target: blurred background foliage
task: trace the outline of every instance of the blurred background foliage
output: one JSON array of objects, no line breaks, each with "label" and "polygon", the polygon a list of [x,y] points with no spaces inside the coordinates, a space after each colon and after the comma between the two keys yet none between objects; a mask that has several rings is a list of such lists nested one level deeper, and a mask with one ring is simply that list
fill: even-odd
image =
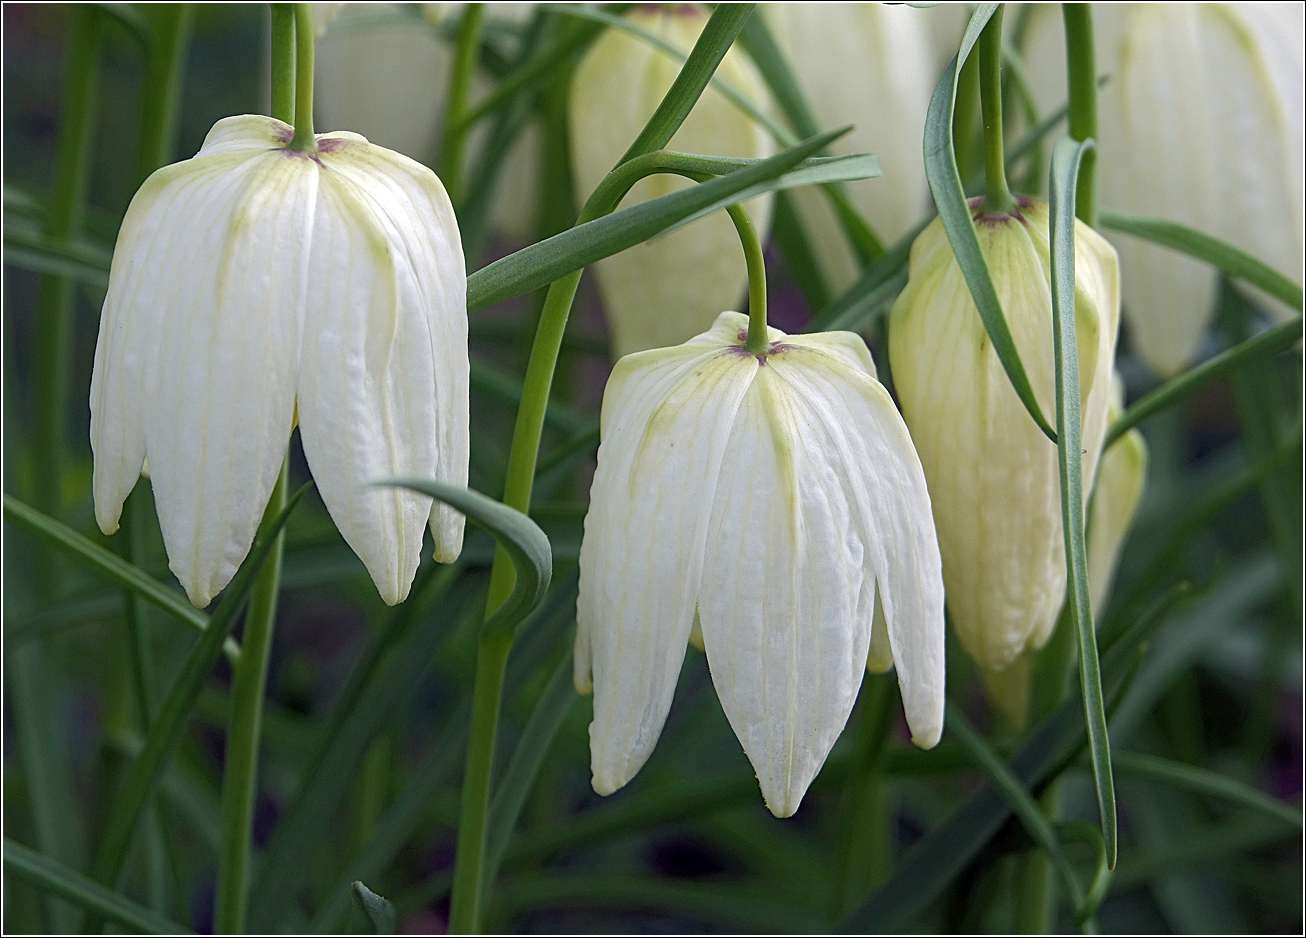
[{"label": "blurred background foliage", "polygon": [[[562,468],[542,475],[532,513],[554,545],[555,584],[513,649],[497,765],[503,770],[541,739],[541,760],[487,907],[490,931],[819,931],[834,927],[1007,932],[1029,922],[1020,904],[1040,870],[1029,835],[1004,809],[983,836],[944,823],[973,808],[988,779],[952,733],[930,753],[910,748],[890,676],[868,677],[849,727],[795,818],[779,822],[765,811],[750,768],[719,707],[702,653],[690,650],[665,733],[648,766],[620,793],[602,800],[589,789],[588,702],[550,677],[568,658],[574,624],[575,568],[609,346],[600,300],[587,275],[569,327],[541,458]],[[1299,932],[1302,927],[1301,815],[1162,778],[1132,754],[1149,754],[1208,770],[1293,806],[1302,792],[1301,355],[1294,350],[1215,383],[1144,425],[1151,455],[1143,501],[1123,558],[1102,634],[1117,635],[1170,595],[1150,639],[1114,674],[1130,679],[1111,720],[1121,809],[1121,857],[1096,921],[1103,932]],[[492,543],[478,531],[451,575],[426,560],[407,604],[388,610],[313,493],[291,519],[268,692],[255,836],[252,929],[370,931],[348,894],[355,878],[395,903],[403,932],[444,930],[475,645]],[[43,809],[58,821],[61,860],[85,872],[121,774],[142,739],[120,589],[5,524],[4,834],[12,841],[39,848],[35,817]],[[4,5],[4,491],[24,498],[43,474],[32,449],[39,274],[8,260],[11,233],[38,218],[55,162],[68,30],[62,5]],[[131,858],[123,894],[198,932],[211,929],[229,669],[222,663],[207,686]],[[267,6],[196,4],[174,153],[189,157],[217,118],[266,110]],[[106,255],[133,191],[142,64],[137,41],[119,16],[105,11],[83,242]],[[498,496],[539,295],[473,313],[472,487]],[[539,81],[537,199],[516,238],[488,230],[469,270],[571,224],[585,193],[572,193],[565,133],[569,58]],[[87,396],[103,286],[81,280],[75,290],[59,519],[112,551],[124,548],[95,529],[90,494]],[[793,332],[811,318],[801,260],[779,209],[769,254],[774,322]],[[1016,736],[989,712],[964,654],[949,635],[949,696],[1003,757],[1040,740]],[[79,919],[16,876],[5,877],[6,932],[60,931]],[[160,698],[193,639],[157,612],[146,611],[149,687]],[[1056,793],[1062,818],[1098,823],[1091,777],[1073,746]],[[140,566],[171,584],[147,484],[136,490]],[[1260,314],[1226,289],[1219,329],[1208,336],[1203,358],[1245,336]],[[505,21],[486,33],[481,72],[489,83],[510,66],[525,26]],[[882,753],[869,753],[871,698],[887,696],[894,728]],[[1157,383],[1123,344],[1119,365],[1132,401]],[[528,722],[549,693],[568,695],[559,730]],[[1086,883],[1095,858],[1067,840],[1067,854]],[[291,486],[309,478],[297,438],[292,440]],[[57,594],[37,596],[43,566],[58,568]],[[864,332],[883,368],[883,337],[873,320]],[[1074,929],[1064,894],[1050,924]]]}]

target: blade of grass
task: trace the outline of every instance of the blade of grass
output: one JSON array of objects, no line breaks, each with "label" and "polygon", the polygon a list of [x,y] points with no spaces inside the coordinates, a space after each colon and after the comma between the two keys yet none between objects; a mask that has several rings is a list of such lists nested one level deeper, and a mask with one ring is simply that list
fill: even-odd
[{"label": "blade of grass", "polygon": [[[172,590],[145,574],[138,568],[68,527],[5,493],[3,497],[3,508],[5,520],[84,562],[112,582],[130,591],[183,624],[202,634],[208,629],[212,619],[202,611],[195,608],[179,593]],[[239,655],[239,646],[229,637],[223,642],[222,651],[233,662]]]},{"label": "blade of grass", "polygon": [[997,8],[995,3],[978,4],[966,30],[959,50],[935,88],[927,113],[924,137],[924,156],[927,178],[947,236],[993,347],[1015,391],[1039,428],[1055,443],[1056,437],[1041,411],[1007,324],[982,254],[962,185],[953,144],[953,115],[961,66],[967,59],[981,32]]},{"label": "blade of grass", "polygon": [[1181,252],[1212,265],[1229,275],[1261,289],[1301,312],[1303,308],[1303,288],[1271,266],[1229,243],[1177,222],[1106,210],[1099,213],[1099,226],[1134,236]]},{"label": "blade of grass", "polygon": [[1271,356],[1290,347],[1303,336],[1303,318],[1299,316],[1292,320],[1277,325],[1236,345],[1155,389],[1133,404],[1111,424],[1105,437],[1104,450],[1132,428],[1188,397],[1218,379]]},{"label": "blade of grass", "polygon": [[494,262],[468,276],[468,311],[493,305],[547,285],[602,258],[649,239],[696,212],[710,212],[759,193],[785,187],[782,176],[844,131],[833,131],[722,177],[592,219]]},{"label": "blade of grass", "polygon": [[149,909],[123,897],[53,859],[5,837],[3,849],[3,865],[7,874],[68,900],[88,912],[132,930],[148,934],[192,934],[189,930]]},{"label": "blade of grass", "polygon": [[396,933],[396,912],[392,903],[373,892],[359,880],[352,884],[352,894],[358,907],[371,923],[374,934],[392,935]]},{"label": "blade of grass", "polygon": [[1224,799],[1243,807],[1270,815],[1291,826],[1303,829],[1303,809],[1285,803],[1234,778],[1196,766],[1144,753],[1117,751],[1115,764],[1121,773]]},{"label": "blade of grass", "polygon": [[[178,744],[194,705],[218,658],[222,653],[223,644],[243,607],[259,571],[291,513],[312,484],[307,482],[288,501],[286,507],[276,518],[262,525],[249,555],[227,588],[207,627],[192,648],[148,732],[141,753],[132,764],[109,813],[107,827],[94,864],[94,879],[103,884],[116,888],[141,816],[172,753]],[[93,931],[96,923],[91,919],[84,930]]]},{"label": "blade of grass", "polygon": [[1007,765],[975,731],[955,704],[948,701],[945,712],[945,723],[947,730],[967,752],[973,762],[986,773],[1013,813],[1017,815],[1029,837],[1047,853],[1062,879],[1076,908],[1083,904],[1084,892],[1069,862],[1063,852],[1052,825],[1021,782],[1014,776]]}]

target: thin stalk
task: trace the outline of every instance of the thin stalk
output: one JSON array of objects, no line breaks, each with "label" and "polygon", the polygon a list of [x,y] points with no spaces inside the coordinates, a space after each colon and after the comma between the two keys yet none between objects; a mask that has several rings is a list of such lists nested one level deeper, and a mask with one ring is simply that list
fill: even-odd
[{"label": "thin stalk", "polygon": [[1016,206],[1006,181],[1003,142],[1001,71],[1003,6],[999,5],[982,32],[977,43],[979,58],[979,84],[984,133],[985,192],[982,211],[985,216],[1007,215]]},{"label": "thin stalk", "polygon": [[954,155],[962,179],[969,179],[977,170],[973,153],[975,140],[974,127],[976,112],[979,106],[979,55],[977,50],[973,50],[961,67],[958,79],[953,116]]},{"label": "thin stalk", "polygon": [[[1057,881],[1050,856],[1040,846],[1026,852],[1022,859],[1019,883],[1020,894],[1016,912],[1015,931],[1019,934],[1050,934],[1053,926],[1057,888]],[[1045,789],[1039,800],[1040,808],[1051,823],[1056,824],[1060,807],[1059,780],[1055,779]]]},{"label": "thin stalk", "polygon": [[[222,835],[215,903],[215,930],[222,934],[239,934],[244,932],[248,895],[248,873],[265,687],[277,607],[285,537],[283,528],[277,535],[272,548],[252,588],[245,624],[241,656],[233,671],[231,706],[221,803]],[[264,523],[270,523],[285,508],[288,485],[287,465],[285,461],[264,514]]]},{"label": "thin stalk", "polygon": [[452,64],[441,147],[440,164],[442,182],[457,204],[462,204],[462,173],[467,136],[471,125],[467,119],[468,105],[471,83],[479,55],[481,31],[484,11],[482,2],[466,4],[460,23],[454,60]]},{"label": "thin stalk", "polygon": [[297,2],[294,6],[295,34],[295,101],[294,122],[295,132],[290,144],[291,149],[311,152],[316,150],[313,120],[315,38],[312,19],[311,4]]},{"label": "thin stalk", "polygon": [[295,62],[296,58],[295,37],[295,13],[293,4],[275,2],[271,7],[271,117],[293,126],[295,115]]},{"label": "thin stalk", "polygon": [[[1068,127],[1070,136],[1080,142],[1097,136],[1097,81],[1091,8],[1088,3],[1062,3],[1065,34],[1069,104]],[[1076,217],[1090,226],[1097,227],[1097,204],[1095,184],[1096,150],[1089,150],[1082,155],[1076,195]]]},{"label": "thin stalk", "polygon": [[193,20],[193,3],[151,5],[145,11],[152,15],[153,29],[144,69],[142,102],[137,157],[138,179],[142,182],[156,169],[172,161],[182,86],[182,76]]},{"label": "thin stalk", "polygon": [[745,344],[746,349],[756,355],[764,355],[768,347],[767,326],[767,292],[764,256],[761,243],[755,227],[742,205],[736,204],[726,208],[740,237],[746,261],[749,289],[749,324]]},{"label": "thin stalk", "polygon": [[[67,759],[61,741],[65,735],[56,728],[43,643],[32,641],[5,657],[14,722],[21,748],[21,764],[27,786],[36,841],[42,853],[75,869],[82,866],[83,842]],[[85,200],[98,95],[101,16],[93,7],[70,6],[59,136],[45,233],[53,238],[68,239],[79,230]],[[35,455],[31,497],[38,510],[58,519],[63,513],[64,454],[74,291],[70,281],[52,274],[40,280],[33,369],[35,374],[33,446]],[[56,552],[43,550],[36,564],[36,593],[39,603],[50,604],[58,592],[62,561]],[[51,899],[47,903],[51,928],[65,932],[77,926],[77,912],[64,902]]]}]

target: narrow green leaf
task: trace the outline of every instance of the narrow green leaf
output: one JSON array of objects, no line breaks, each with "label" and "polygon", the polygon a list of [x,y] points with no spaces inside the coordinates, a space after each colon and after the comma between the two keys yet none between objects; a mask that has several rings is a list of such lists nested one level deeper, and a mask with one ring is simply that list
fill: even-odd
[{"label": "narrow green leaf", "polygon": [[961,711],[949,700],[945,712],[945,723],[947,730],[962,746],[976,765],[986,772],[1013,812],[1019,817],[1026,832],[1048,855],[1063,881],[1076,907],[1082,905],[1084,894],[1072,867],[1064,854],[1051,824],[1025,787],[1012,773],[1008,766],[974,730]]},{"label": "narrow green leaf", "polygon": [[484,624],[485,632],[505,631],[513,628],[540,603],[548,589],[552,573],[552,552],[548,538],[535,522],[526,515],[481,493],[437,480],[414,477],[399,477],[380,481],[374,484],[399,486],[423,493],[452,506],[488,531],[510,556],[517,573],[512,594]]},{"label": "narrow green leaf", "polygon": [[656,110],[619,162],[665,147],[693,108],[744,24],[754,11],[755,3],[720,4],[713,12],[673,83]]},{"label": "narrow green leaf", "polygon": [[193,934],[188,929],[110,890],[51,858],[5,837],[3,845],[3,865],[7,874],[62,897],[88,911],[129,929],[146,934]]},{"label": "narrow green leaf", "polygon": [[1117,854],[1117,823],[1109,737],[1088,583],[1084,512],[1081,395],[1075,315],[1075,202],[1078,171],[1084,154],[1096,146],[1092,139],[1081,142],[1063,136],[1054,147],[1050,177],[1050,252],[1055,360],[1058,456],[1067,575],[1067,602],[1078,638],[1080,676],[1100,819],[1110,867],[1114,867]]},{"label": "narrow green leaf", "polygon": [[1303,308],[1303,287],[1266,263],[1227,242],[1177,222],[1104,210],[1099,214],[1099,223],[1102,227],[1128,234],[1186,254],[1214,266],[1230,276],[1242,280],[1261,289],[1301,312]]},{"label": "narrow green leaf", "polygon": [[[1079,841],[1087,845],[1093,850],[1095,858],[1095,872],[1088,891],[1074,912],[1074,920],[1077,925],[1084,926],[1090,923],[1109,891],[1113,876],[1113,868],[1109,866],[1105,843],[1098,828],[1087,822],[1066,822],[1057,825],[1056,829],[1058,836]],[[1095,933],[1096,929],[1085,928],[1086,933]]]},{"label": "narrow green leaf", "polygon": [[885,307],[899,293],[906,282],[906,269],[912,243],[926,224],[922,224],[903,238],[867,268],[843,296],[815,315],[805,328],[807,332],[842,330],[858,331],[869,325],[872,314]]},{"label": "narrow green leaf", "polygon": [[488,307],[544,286],[590,264],[653,237],[681,219],[700,211],[711,211],[739,201],[741,193],[761,183],[777,179],[845,131],[836,131],[807,141],[767,159],[708,182],[640,203],[579,225],[485,266],[468,277],[468,310]]},{"label": "narrow green leaf", "polygon": [[107,287],[111,255],[98,247],[76,239],[67,239],[6,225],[4,231],[4,263],[41,273],[54,274],[78,281],[100,289]]},{"label": "narrow green leaf", "polygon": [[291,908],[287,898],[296,894],[310,871],[297,858],[317,851],[331,829],[332,819],[345,801],[370,746],[423,677],[440,642],[455,624],[481,614],[469,582],[459,580],[460,564],[446,566],[430,564],[420,573],[409,598],[380,627],[351,673],[328,718],[295,793],[268,842],[252,884],[248,919],[251,930],[277,931]]},{"label": "narrow green leaf", "polygon": [[[126,561],[70,528],[6,493],[3,497],[4,519],[82,561],[114,583],[130,591],[199,633],[204,633],[209,627],[210,617],[194,607],[179,593],[168,588]],[[228,636],[222,646],[222,652],[233,662],[239,655],[239,646]]]},{"label": "narrow green leaf", "polygon": [[373,892],[359,880],[352,884],[352,894],[359,908],[371,923],[374,934],[387,935],[396,934],[396,912],[392,903]]},{"label": "narrow green leaf", "polygon": [[489,815],[484,873],[486,891],[490,888],[523,807],[541,766],[569,710],[577,698],[572,682],[572,659],[569,653],[561,659],[526,725],[493,795]]},{"label": "narrow green leaf", "polygon": [[809,236],[794,206],[792,198],[786,192],[778,192],[775,198],[772,216],[771,233],[782,255],[787,271],[802,295],[808,309],[814,312],[824,309],[830,302],[829,291],[822,271],[812,249]]},{"label": "narrow green leaf", "polygon": [[1121,773],[1186,789],[1193,792],[1222,798],[1244,807],[1271,815],[1300,830],[1303,826],[1302,809],[1285,803],[1264,793],[1237,779],[1196,766],[1144,753],[1116,752],[1116,765]]},{"label": "narrow green leaf", "polygon": [[[508,371],[472,356],[470,363],[470,377],[471,387],[497,402],[511,408],[514,412],[520,404],[523,391],[522,381]],[[577,414],[565,404],[551,399],[544,417],[546,425],[564,434],[571,436],[588,428],[591,419]]]},{"label": "narrow green leaf", "polygon": [[1131,429],[1158,413],[1185,399],[1209,384],[1237,370],[1265,359],[1291,346],[1303,336],[1303,318],[1299,316],[1289,321],[1282,323],[1240,343],[1155,389],[1133,404],[1111,424],[1105,437],[1104,450]]},{"label": "narrow green leaf", "polygon": [[[449,716],[443,729],[434,734],[427,756],[411,774],[402,790],[394,799],[376,825],[365,847],[355,856],[315,914],[308,931],[329,934],[336,929],[346,906],[350,881],[380,876],[404,844],[411,839],[441,787],[449,783],[460,766],[460,759],[465,751],[471,703],[464,701]],[[520,686],[542,656],[555,647],[564,628],[573,623],[577,580],[574,574],[563,581],[556,582],[546,599],[523,624],[524,639],[514,647],[508,666],[507,687]],[[429,901],[434,902],[446,894],[451,880],[445,876],[442,892]],[[292,847],[303,841],[290,840]]]},{"label": "narrow green leaf", "polygon": [[[916,916],[926,909],[996,833],[1011,813],[1009,805],[990,783],[962,804],[950,817],[915,844],[901,859],[891,877],[874,891],[837,929],[845,933],[902,933]],[[1007,764],[1014,779],[1033,792],[1072,761],[1086,738],[1082,702],[1074,697],[1063,704],[1031,734],[1024,746]],[[1138,647],[1163,626],[1178,602],[1188,595],[1187,585],[1181,583],[1120,633],[1106,651],[1103,664],[1114,696],[1122,690],[1133,671]]]},{"label": "narrow green leaf", "polygon": [[307,483],[290,498],[284,510],[274,519],[262,525],[250,553],[224,592],[217,608],[184,662],[147,734],[141,753],[132,764],[108,815],[107,827],[94,864],[94,879],[103,884],[116,888],[140,819],[167,762],[179,742],[194,705],[218,658],[222,653],[223,645],[244,606],[257,575],[285,523],[312,483]]},{"label": "narrow green leaf", "polygon": [[98,2],[91,5],[110,18],[122,25],[142,47],[148,48],[153,40],[153,28],[149,19],[131,3],[107,2]]},{"label": "narrow green leaf", "polygon": [[1041,411],[1008,326],[982,254],[962,185],[953,145],[953,114],[961,65],[965,62],[980,34],[997,7],[996,3],[980,3],[977,7],[964,34],[960,49],[938,82],[928,108],[924,136],[924,158],[927,178],[947,236],[993,347],[1014,389],[1034,421],[1054,443],[1056,437]]}]

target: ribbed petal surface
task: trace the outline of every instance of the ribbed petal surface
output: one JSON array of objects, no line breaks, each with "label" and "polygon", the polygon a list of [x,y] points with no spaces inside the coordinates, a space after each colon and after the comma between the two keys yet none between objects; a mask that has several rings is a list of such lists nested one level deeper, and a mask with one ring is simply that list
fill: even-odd
[{"label": "ribbed petal surface", "polygon": [[605,393],[601,423],[602,437],[580,559],[576,677],[578,689],[587,690],[593,673],[594,720],[590,727],[593,786],[601,794],[610,794],[630,780],[650,754],[668,712],[694,618],[715,487],[736,411],[757,367],[722,347],[737,328],[738,314],[726,314],[711,332],[683,346],[629,356],[617,364]]}]

